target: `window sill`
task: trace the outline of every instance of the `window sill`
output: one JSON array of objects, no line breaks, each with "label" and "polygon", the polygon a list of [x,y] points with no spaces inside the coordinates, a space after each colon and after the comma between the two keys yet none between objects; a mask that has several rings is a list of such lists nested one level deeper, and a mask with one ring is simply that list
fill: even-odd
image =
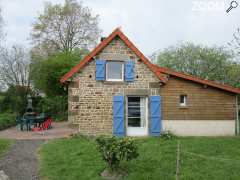
[{"label": "window sill", "polygon": [[179,106],[179,109],[189,109],[189,107],[187,106]]},{"label": "window sill", "polygon": [[107,84],[111,84],[109,85],[114,84],[125,84],[125,82],[123,81],[105,81],[102,83]]}]

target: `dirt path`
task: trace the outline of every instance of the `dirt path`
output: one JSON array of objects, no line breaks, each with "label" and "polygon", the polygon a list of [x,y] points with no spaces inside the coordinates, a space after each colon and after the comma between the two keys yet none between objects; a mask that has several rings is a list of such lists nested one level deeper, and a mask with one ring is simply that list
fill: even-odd
[{"label": "dirt path", "polygon": [[8,152],[0,161],[0,170],[3,170],[8,177],[12,180],[39,180],[38,171],[39,165],[37,157],[37,151],[40,146],[44,143],[44,140],[16,140],[12,146],[10,148]]}]

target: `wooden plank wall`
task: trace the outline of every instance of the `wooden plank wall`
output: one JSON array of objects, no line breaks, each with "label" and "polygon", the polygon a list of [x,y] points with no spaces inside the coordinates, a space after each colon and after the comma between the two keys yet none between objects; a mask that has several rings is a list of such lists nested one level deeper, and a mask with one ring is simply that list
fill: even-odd
[{"label": "wooden plank wall", "polygon": [[[236,120],[236,95],[231,93],[214,88],[189,81],[174,77],[170,77],[169,81],[164,85],[160,89],[160,93],[162,97],[163,109],[163,120]],[[187,95],[187,106],[182,108],[179,104],[179,98],[180,94]]]}]

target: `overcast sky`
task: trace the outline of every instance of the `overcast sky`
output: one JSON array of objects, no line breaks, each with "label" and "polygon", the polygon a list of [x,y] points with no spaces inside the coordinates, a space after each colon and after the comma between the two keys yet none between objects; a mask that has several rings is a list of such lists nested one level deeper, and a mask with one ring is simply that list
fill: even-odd
[{"label": "overcast sky", "polygon": [[[229,6],[231,0],[183,0],[179,1],[175,0],[83,0],[83,4],[90,7],[93,13],[100,15],[100,27],[103,31],[103,36],[107,36],[114,28],[121,26],[122,30],[135,44],[142,52],[148,55],[159,49],[163,49],[169,46],[182,42],[188,42],[199,43],[210,46],[217,45],[223,45],[232,40],[232,35],[240,25],[240,1],[239,1],[239,7],[232,9],[227,15],[226,10]],[[2,13],[6,26],[5,31],[7,34],[6,42],[8,46],[16,43],[30,46],[29,36],[32,24],[37,16],[43,11],[44,0],[1,0]],[[65,0],[49,0],[54,3],[61,3]]]}]

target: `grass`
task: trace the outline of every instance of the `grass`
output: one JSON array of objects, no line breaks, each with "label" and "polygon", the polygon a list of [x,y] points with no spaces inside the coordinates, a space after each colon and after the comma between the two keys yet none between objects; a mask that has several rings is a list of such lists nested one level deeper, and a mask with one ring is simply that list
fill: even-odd
[{"label": "grass", "polygon": [[[154,138],[149,138],[136,139],[139,149],[140,156],[136,159],[127,163],[125,162],[121,165],[128,170],[128,175],[125,179],[131,180],[160,179],[166,179],[168,180],[175,179],[176,165],[176,157],[177,141],[180,141],[180,148],[181,152],[180,161],[180,179],[192,179],[197,180],[203,179],[208,180],[235,179],[239,179],[240,175],[240,138],[234,137],[227,137],[209,138],[205,137],[197,138],[192,137],[186,138],[180,138],[172,140],[163,140],[159,138]],[[57,180],[94,179],[92,180],[102,179],[99,175],[106,166],[96,148],[95,140],[82,137],[75,137],[68,139],[54,140],[44,145],[40,152],[41,158],[41,175],[48,180]]]},{"label": "grass", "polygon": [[0,114],[0,130],[7,128],[16,124],[15,115],[13,114],[7,113],[4,113]]},{"label": "grass", "polygon": [[85,138],[73,138],[69,139],[56,140],[52,141],[47,144],[45,144],[40,152],[41,158],[41,174],[48,179],[55,180],[63,180],[90,179],[94,180],[95,179],[99,179],[98,173],[104,169],[104,164],[101,159],[100,155],[97,151],[95,147],[95,143],[93,140],[89,140]]},{"label": "grass", "polygon": [[8,148],[11,143],[9,140],[0,139],[0,159],[2,157],[5,152],[6,152]]}]

